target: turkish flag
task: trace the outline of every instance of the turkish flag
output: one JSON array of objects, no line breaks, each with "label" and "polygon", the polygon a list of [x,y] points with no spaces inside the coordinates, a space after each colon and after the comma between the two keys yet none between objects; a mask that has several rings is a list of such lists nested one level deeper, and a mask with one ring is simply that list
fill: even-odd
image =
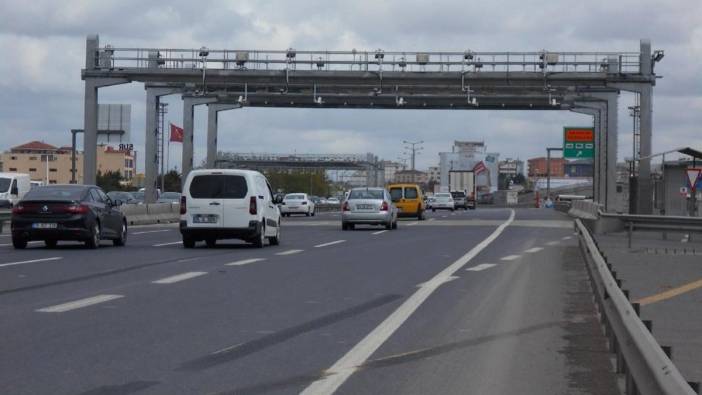
[{"label": "turkish flag", "polygon": [[184,132],[183,128],[177,126],[171,123],[170,126],[170,142],[178,142],[182,143],[183,141]]},{"label": "turkish flag", "polygon": [[479,174],[486,170],[488,170],[483,162],[484,161],[481,161],[475,165],[473,169],[473,171],[476,173],[474,174]]}]

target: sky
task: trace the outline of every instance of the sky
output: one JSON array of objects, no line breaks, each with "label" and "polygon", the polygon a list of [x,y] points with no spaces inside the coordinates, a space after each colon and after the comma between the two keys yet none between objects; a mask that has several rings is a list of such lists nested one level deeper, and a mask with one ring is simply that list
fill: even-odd
[{"label": "sky", "polygon": [[[515,0],[476,2],[445,0],[332,1],[326,0],[268,1],[145,1],[0,0],[0,151],[34,139],[57,145],[70,145],[70,128],[83,128],[83,84],[79,74],[85,63],[85,36],[99,33],[101,45],[108,43],[116,47],[247,49],[349,50],[424,51],[601,51],[638,52],[641,38],[651,39],[653,49],[664,49],[665,57],[655,68],[661,78],[654,89],[653,152],[684,146],[702,147],[702,0],[541,1]],[[562,126],[591,126],[592,117],[565,111],[492,111],[277,109],[246,108],[219,113],[219,149],[232,152],[373,153],[386,160],[396,160],[404,154],[402,140],[424,140],[424,149],[417,158],[417,168],[438,165],[438,152],[450,151],[453,140],[484,140],[490,152],[499,152],[502,158],[528,158],[545,155],[545,146],[562,146]],[[100,89],[100,103],[132,104],[132,143],[143,152],[145,91],[142,83]],[[626,108],[633,104],[633,95],[623,92],[619,99],[619,161],[631,156],[631,119]],[[198,106],[195,115],[195,163],[205,159],[206,108]],[[166,121],[182,125],[182,101],[177,95],[164,98],[169,107]],[[170,165],[180,165],[180,146],[172,144]]]}]

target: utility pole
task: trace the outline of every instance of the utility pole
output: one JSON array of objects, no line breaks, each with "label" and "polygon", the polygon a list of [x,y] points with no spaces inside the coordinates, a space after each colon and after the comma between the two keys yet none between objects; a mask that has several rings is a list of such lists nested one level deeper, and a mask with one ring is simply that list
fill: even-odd
[{"label": "utility pole", "polygon": [[414,142],[403,140],[403,144],[405,144],[405,148],[411,156],[411,170],[415,171],[415,162],[416,156],[419,151],[423,150],[423,147],[416,147],[419,145],[424,143],[424,141],[420,141]]},{"label": "utility pole", "polygon": [[160,151],[159,149],[160,155],[161,177],[161,194],[165,191],[165,152],[165,115],[168,111],[167,109],[168,103],[159,102],[158,114],[160,122]]}]

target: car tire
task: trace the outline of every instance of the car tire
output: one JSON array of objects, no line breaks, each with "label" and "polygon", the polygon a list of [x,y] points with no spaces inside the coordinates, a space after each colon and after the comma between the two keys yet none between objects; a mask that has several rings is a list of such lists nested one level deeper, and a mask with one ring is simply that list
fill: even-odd
[{"label": "car tire", "polygon": [[432,212],[436,212],[436,209],[432,208]]},{"label": "car tire", "polygon": [[205,238],[206,245],[208,248],[212,248],[216,247],[217,241],[215,238],[207,238],[206,240]]},{"label": "car tire", "polygon": [[47,248],[56,248],[57,244],[57,240],[53,239],[46,239],[48,240],[44,240],[44,243]]},{"label": "car tire", "polygon": [[348,224],[348,229],[351,230],[355,230],[355,224]]},{"label": "car tire", "polygon": [[417,217],[419,221],[425,220],[425,214],[424,210],[419,210],[418,213]]},{"label": "car tire", "polygon": [[305,213],[306,217],[310,217],[310,215],[311,215],[309,211]]},{"label": "car tire", "polygon": [[398,224],[397,220],[393,222],[392,225],[392,229],[396,229],[398,228]]},{"label": "car tire", "polygon": [[387,230],[391,230],[393,229],[392,224],[392,222],[388,222],[390,223],[385,224],[385,229]]},{"label": "car tire", "polygon": [[269,244],[272,245],[276,246],[280,244],[281,237],[280,226],[280,222],[279,220],[276,232],[276,235],[270,238],[269,239]]},{"label": "car tire", "polygon": [[120,232],[120,236],[116,239],[113,240],[113,245],[119,247],[124,246],[126,245],[127,237],[127,226],[126,222],[122,222],[122,226]]},{"label": "car tire", "polygon": [[184,235],[182,239],[183,244],[184,248],[186,248],[191,249],[195,247],[195,241],[192,237]]},{"label": "car tire", "polygon": [[342,231],[347,231],[348,229],[348,224],[343,222],[342,223]]},{"label": "car tire", "polygon": [[99,223],[96,222],[92,227],[90,237],[85,242],[85,246],[89,249],[96,249],[99,247],[100,243],[100,228]]},{"label": "car tire", "polygon": [[25,249],[28,243],[28,240],[22,237],[17,236],[19,237],[12,237],[12,243],[14,248],[17,249]]},{"label": "car tire", "polygon": [[254,247],[259,248],[263,248],[265,244],[265,238],[266,240],[265,233],[265,226],[262,222],[260,229],[259,234],[257,234],[254,241],[253,242]]}]

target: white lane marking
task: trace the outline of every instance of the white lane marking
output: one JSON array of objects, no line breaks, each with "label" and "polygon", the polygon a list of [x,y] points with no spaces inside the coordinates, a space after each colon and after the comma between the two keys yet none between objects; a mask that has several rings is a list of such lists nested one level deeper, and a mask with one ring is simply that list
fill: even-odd
[{"label": "white lane marking", "polygon": [[178,241],[176,242],[172,242],[164,243],[154,244],[153,247],[158,247],[167,246],[171,245],[182,244],[182,241]]},{"label": "white lane marking", "polygon": [[225,264],[225,266],[240,266],[249,264],[266,260],[265,258],[249,258],[251,259],[246,259],[233,262]]},{"label": "white lane marking", "polygon": [[153,233],[169,232],[173,231],[170,229],[166,229],[164,230],[158,230],[146,231],[134,232],[130,232],[131,235],[137,235]]},{"label": "white lane marking", "polygon": [[559,244],[561,242],[559,241],[549,241],[551,242],[547,242],[546,245],[550,246],[554,246]]},{"label": "white lane marking", "polygon": [[496,264],[486,263],[484,263],[465,269],[467,271],[480,271],[488,269],[492,267],[496,266]]},{"label": "white lane marking", "polygon": [[406,321],[439,286],[450,279],[459,270],[469,262],[503,233],[504,229],[512,223],[515,213],[513,209],[511,213],[509,219],[504,222],[490,235],[453,263],[426,282],[406,300],[391,314],[387,318],[326,371],[324,376],[311,384],[300,393],[304,395],[324,395],[334,393],[355,371],[361,365]]},{"label": "white lane marking", "polygon": [[527,253],[535,253],[540,251],[543,250],[543,247],[535,247],[528,249],[523,252]]},{"label": "white lane marking", "polygon": [[125,297],[122,295],[98,295],[96,296],[87,298],[65,303],[36,310],[37,312],[56,313],[60,313],[69,311],[105,302]]},{"label": "white lane marking", "polygon": [[298,249],[292,249],[290,250],[289,250],[277,253],[274,255],[278,255],[282,256],[286,255],[290,255],[302,252],[304,250]]},{"label": "white lane marking", "polygon": [[416,221],[412,222],[411,222],[406,225],[407,226],[414,226],[418,224],[418,222]]},{"label": "white lane marking", "polygon": [[17,265],[32,263],[49,261],[53,261],[62,259],[62,257],[48,257],[50,258],[45,258],[30,260],[15,262],[6,263],[0,264],[0,267],[14,266]]},{"label": "white lane marking", "polygon": [[519,255],[507,255],[509,256],[502,257],[501,260],[506,261],[510,261],[518,259],[522,256]]},{"label": "white lane marking", "polygon": [[433,221],[437,218],[432,218],[434,217],[430,218],[429,217],[428,221]]},{"label": "white lane marking", "polygon": [[207,272],[188,272],[180,274],[160,279],[152,282],[152,283],[157,284],[172,284],[178,282],[183,281],[197,277],[207,274]]},{"label": "white lane marking", "polygon": [[333,245],[343,243],[347,240],[337,240],[335,241],[334,241],[317,245],[313,246],[316,248],[319,248]]},{"label": "white lane marking", "polygon": [[387,230],[380,230],[382,231],[377,231],[372,233],[373,235],[377,235],[387,232]]},{"label": "white lane marking", "polygon": [[442,215],[441,218],[446,218],[449,216],[445,215]]},{"label": "white lane marking", "polygon": [[566,237],[562,237],[561,240],[569,240],[573,237],[569,236],[564,236]]},{"label": "white lane marking", "polygon": [[[31,244],[42,243],[42,241],[29,241],[28,244]],[[5,247],[13,245],[10,243],[5,243],[7,244],[0,244],[0,247]]]}]

